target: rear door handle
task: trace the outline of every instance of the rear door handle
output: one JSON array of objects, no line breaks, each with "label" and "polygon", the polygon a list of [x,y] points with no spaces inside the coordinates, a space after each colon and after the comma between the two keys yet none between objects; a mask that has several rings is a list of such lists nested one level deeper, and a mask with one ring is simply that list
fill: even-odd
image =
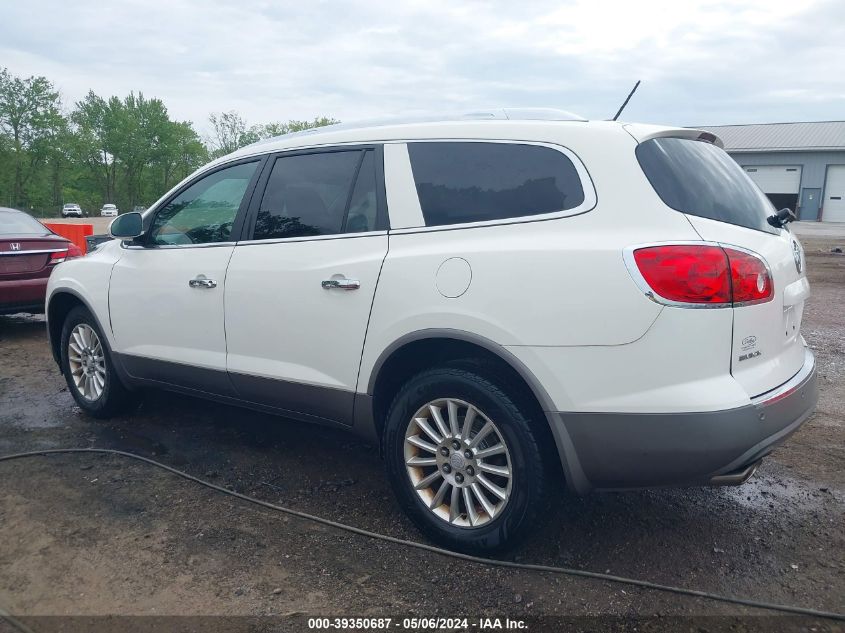
[{"label": "rear door handle", "polygon": [[341,278],[339,279],[333,279],[323,280],[321,284],[323,289],[330,290],[334,289],[349,290],[356,290],[360,288],[360,281],[352,279]]},{"label": "rear door handle", "polygon": [[205,288],[212,289],[217,287],[217,281],[212,279],[207,278],[203,275],[198,275],[196,278],[189,280],[189,287],[194,288]]}]

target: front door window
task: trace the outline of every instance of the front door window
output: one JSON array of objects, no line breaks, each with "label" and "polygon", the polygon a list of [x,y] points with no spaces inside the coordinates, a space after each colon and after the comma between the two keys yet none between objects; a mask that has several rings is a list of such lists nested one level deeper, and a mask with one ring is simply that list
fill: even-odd
[{"label": "front door window", "polygon": [[171,200],[156,213],[148,240],[148,245],[193,245],[229,241],[234,221],[248,186],[258,165],[258,161],[236,165],[216,171],[194,183]]}]

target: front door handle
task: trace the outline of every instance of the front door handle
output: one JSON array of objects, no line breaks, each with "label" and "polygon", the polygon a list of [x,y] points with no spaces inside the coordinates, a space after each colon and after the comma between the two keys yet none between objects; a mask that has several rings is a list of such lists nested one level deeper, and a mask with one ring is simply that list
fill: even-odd
[{"label": "front door handle", "polygon": [[360,288],[360,281],[352,279],[341,278],[339,279],[333,279],[323,280],[321,284],[324,289],[330,290],[334,289],[349,290],[356,290]]},{"label": "front door handle", "polygon": [[205,288],[212,289],[217,287],[217,281],[212,279],[207,278],[203,275],[198,275],[196,278],[189,280],[189,287],[194,288]]}]

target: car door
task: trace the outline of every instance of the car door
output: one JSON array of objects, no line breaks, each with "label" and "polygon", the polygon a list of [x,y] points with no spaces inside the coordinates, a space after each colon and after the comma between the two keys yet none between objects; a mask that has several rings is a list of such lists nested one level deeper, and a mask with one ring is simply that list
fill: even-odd
[{"label": "car door", "polygon": [[381,147],[346,147],[279,154],[267,168],[262,194],[254,197],[250,238],[236,245],[228,271],[225,295],[225,323],[228,345],[227,365],[230,377],[241,398],[311,419],[350,423],[361,356],[370,312],[380,272],[388,247]]},{"label": "car door", "polygon": [[257,181],[261,160],[253,159],[223,166],[201,175],[156,209],[145,235],[125,246],[113,270],[109,290],[110,317],[118,354],[129,373],[137,377],[232,396],[233,390],[226,374],[226,347],[223,306],[227,267],[244,220],[250,194]]}]

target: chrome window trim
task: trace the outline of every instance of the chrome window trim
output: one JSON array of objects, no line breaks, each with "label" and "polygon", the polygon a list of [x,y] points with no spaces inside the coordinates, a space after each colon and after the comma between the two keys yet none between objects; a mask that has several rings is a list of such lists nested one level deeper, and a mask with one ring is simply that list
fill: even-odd
[{"label": "chrome window trim", "polygon": [[256,240],[244,240],[236,243],[237,246],[264,245],[269,244],[299,242],[322,241],[341,239],[359,238],[389,235],[387,230],[379,230],[377,231],[372,231],[353,233],[344,233],[310,236],[304,236],[284,238],[275,238]]},{"label": "chrome window trim", "polygon": [[[643,294],[652,301],[660,305],[690,309],[719,309],[732,308],[765,303],[773,300],[775,295],[774,277],[767,261],[759,254],[747,248],[726,242],[683,240],[669,240],[671,241],[642,243],[623,248],[623,261],[630,275]],[[773,286],[771,298],[763,300],[712,304],[679,302],[665,298],[655,292],[648,284],[639,269],[634,258],[634,251],[645,248],[660,246],[676,246],[709,246],[737,250],[756,258],[764,265]]]},{"label": "chrome window trim", "polygon": [[121,240],[121,248],[129,250],[144,250],[148,251],[180,249],[207,248],[233,246],[238,243],[233,241],[221,242],[215,242],[200,244],[194,244],[152,245],[148,246],[131,244],[131,240]]},{"label": "chrome window trim", "polygon": [[244,246],[274,244],[280,243],[322,241],[330,240],[382,236],[389,235],[387,230],[365,232],[296,237],[261,240],[244,240],[236,242],[232,241],[200,244],[162,245],[150,246],[132,245],[125,241],[121,241],[121,247],[128,250],[163,250],[182,249]]}]

